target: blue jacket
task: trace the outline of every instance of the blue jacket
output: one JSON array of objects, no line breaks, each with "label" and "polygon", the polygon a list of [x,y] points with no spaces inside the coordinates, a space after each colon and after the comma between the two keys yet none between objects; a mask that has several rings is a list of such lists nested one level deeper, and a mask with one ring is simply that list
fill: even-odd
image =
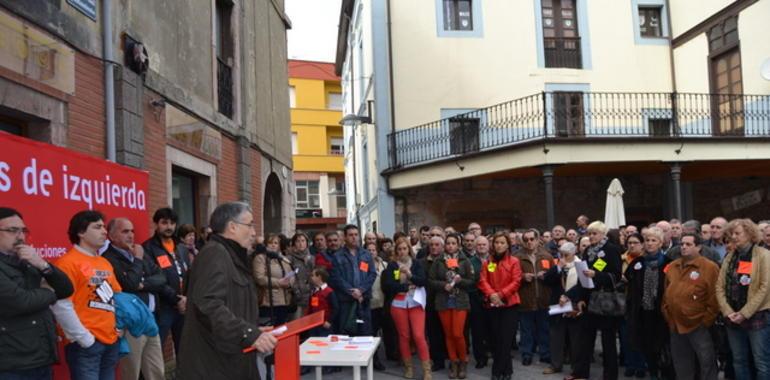
[{"label": "blue jacket", "polygon": [[[114,295],[114,300],[116,308],[116,328],[126,331],[135,337],[145,336],[157,336],[159,331],[153,314],[140,298],[135,295],[130,293],[121,292]],[[130,351],[124,337],[120,337],[120,354],[126,354]]]},{"label": "blue jacket", "polygon": [[371,255],[366,249],[358,248],[356,257],[352,255],[347,247],[343,247],[334,254],[333,258],[333,264],[329,280],[329,284],[335,291],[339,302],[347,303],[354,302],[354,300],[350,293],[350,289],[356,288],[361,289],[363,294],[366,299],[371,299],[372,293],[372,287],[377,278],[377,274],[373,259]]}]

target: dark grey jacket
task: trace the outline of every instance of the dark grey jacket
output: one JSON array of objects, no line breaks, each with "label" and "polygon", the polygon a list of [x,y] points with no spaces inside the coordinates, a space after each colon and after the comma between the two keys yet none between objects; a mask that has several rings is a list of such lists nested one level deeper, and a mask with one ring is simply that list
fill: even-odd
[{"label": "dark grey jacket", "polygon": [[[0,371],[27,369],[51,365],[57,361],[57,344],[54,319],[49,307],[58,300],[72,296],[73,286],[66,274],[51,264],[52,272],[44,276],[36,269],[12,256],[0,253]],[[40,284],[43,277],[54,290],[41,288]]]},{"label": "dark grey jacket", "polygon": [[260,334],[257,324],[259,316],[258,309],[257,290],[247,252],[235,242],[214,234],[200,251],[189,274],[187,289],[187,305],[178,361],[179,379],[233,380],[240,379],[259,379],[256,363],[256,352],[242,353],[243,349],[250,347]]}]

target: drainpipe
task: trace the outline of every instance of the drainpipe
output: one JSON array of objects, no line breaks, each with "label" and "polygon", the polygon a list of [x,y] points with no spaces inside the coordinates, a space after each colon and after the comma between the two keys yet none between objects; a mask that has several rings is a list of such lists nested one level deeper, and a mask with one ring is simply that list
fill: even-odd
[{"label": "drainpipe", "polygon": [[103,56],[105,72],[104,73],[104,83],[106,118],[106,133],[107,159],[112,162],[116,162],[116,146],[115,113],[114,80],[112,23],[111,16],[112,0],[103,0],[102,5],[102,22]]}]

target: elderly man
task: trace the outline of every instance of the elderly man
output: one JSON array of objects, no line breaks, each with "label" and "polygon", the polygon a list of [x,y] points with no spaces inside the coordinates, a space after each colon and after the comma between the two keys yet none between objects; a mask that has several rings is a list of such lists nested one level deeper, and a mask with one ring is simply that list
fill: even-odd
[{"label": "elderly man", "polygon": [[727,220],[721,216],[715,218],[711,220],[710,225],[711,236],[710,240],[706,242],[706,246],[707,245],[715,250],[719,254],[720,258],[720,264],[722,260],[723,260],[727,253],[726,246],[723,240],[724,236],[724,230],[727,225]]},{"label": "elderly man", "polygon": [[715,263],[700,255],[701,239],[696,233],[686,232],[681,237],[682,257],[672,262],[666,274],[664,294],[661,307],[662,313],[667,321],[671,331],[670,338],[672,359],[678,379],[695,379],[696,374],[700,372],[700,379],[717,380],[718,371],[715,349],[709,330],[720,311],[716,296],[716,285],[720,269]]},{"label": "elderly man", "polygon": [[[68,298],[73,292],[73,286],[66,274],[54,266],[46,262],[26,240],[29,232],[19,212],[10,208],[0,207],[0,304],[3,308],[0,318],[0,325],[3,331],[0,335],[0,379],[51,379],[52,373],[51,365],[57,362],[57,353],[56,336],[54,319],[49,307],[58,300]],[[43,278],[48,285],[40,286]]]},{"label": "elderly man", "polygon": [[576,222],[576,229],[580,237],[586,235],[589,221],[589,218],[585,215],[582,214],[577,217]]},{"label": "elderly man", "polygon": [[760,231],[762,238],[762,242],[764,247],[766,248],[770,248],[770,225],[768,225],[763,228]]},{"label": "elderly man", "polygon": [[577,243],[578,235],[576,230],[574,229],[568,229],[565,236],[567,240],[568,241],[574,244],[576,244]]},{"label": "elderly man", "polygon": [[182,341],[178,365],[180,379],[259,379],[256,352],[266,353],[272,351],[277,341],[273,334],[263,332],[256,324],[259,317],[257,293],[248,252],[256,236],[254,225],[254,216],[248,204],[241,202],[230,202],[217,206],[210,218],[210,225],[214,233],[196,258],[196,262],[190,273],[187,290],[188,298],[188,311],[182,335]]},{"label": "elderly man", "polygon": [[560,225],[555,225],[551,231],[551,240],[544,245],[545,249],[554,257],[558,256],[558,243],[557,245],[558,240],[566,236],[566,231],[564,227]]},{"label": "elderly man", "polygon": [[376,233],[369,231],[371,232],[366,232],[364,236],[364,246],[371,244],[377,245],[377,241],[378,239],[377,234],[374,234]]},{"label": "elderly man", "polygon": [[702,241],[705,243],[709,242],[711,239],[711,225],[707,223],[706,224],[702,224],[700,229],[701,237]]},{"label": "elderly man", "polygon": [[663,233],[663,239],[661,249],[664,254],[668,254],[667,253],[672,247],[674,245],[672,239],[672,225],[667,221],[663,220],[656,223],[655,227],[659,228]]},{"label": "elderly man", "polygon": [[[144,258],[143,246],[134,243],[134,228],[132,222],[125,218],[117,218],[110,221],[107,226],[110,243],[107,249],[102,256],[110,262],[114,269],[116,277],[124,292],[134,294],[142,300],[151,312],[155,313],[161,298],[174,304],[179,300],[175,290],[167,285],[166,277],[153,260]],[[141,373],[145,380],[160,380],[165,379],[164,365],[161,341],[159,335],[134,337],[131,333],[126,332],[125,337],[131,352],[120,360],[121,379],[132,380],[139,379]]]}]

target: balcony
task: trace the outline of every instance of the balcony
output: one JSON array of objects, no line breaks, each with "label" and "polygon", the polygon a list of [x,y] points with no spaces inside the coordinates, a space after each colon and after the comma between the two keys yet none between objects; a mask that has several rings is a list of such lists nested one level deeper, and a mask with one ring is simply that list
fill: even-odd
[{"label": "balcony", "polygon": [[217,56],[217,76],[218,112],[232,119],[233,113],[233,91],[232,68]]},{"label": "balcony", "polygon": [[613,138],[651,141],[718,138],[727,139],[770,137],[770,95],[728,95],[681,93],[610,93],[588,92],[544,92],[389,134],[389,171],[421,165],[432,162],[458,158],[535,142],[580,141],[591,142],[606,141]]},{"label": "balcony", "polygon": [[559,38],[544,38],[544,44],[545,66],[548,68],[567,68],[582,69],[581,45],[581,41],[580,37],[561,37]]}]

